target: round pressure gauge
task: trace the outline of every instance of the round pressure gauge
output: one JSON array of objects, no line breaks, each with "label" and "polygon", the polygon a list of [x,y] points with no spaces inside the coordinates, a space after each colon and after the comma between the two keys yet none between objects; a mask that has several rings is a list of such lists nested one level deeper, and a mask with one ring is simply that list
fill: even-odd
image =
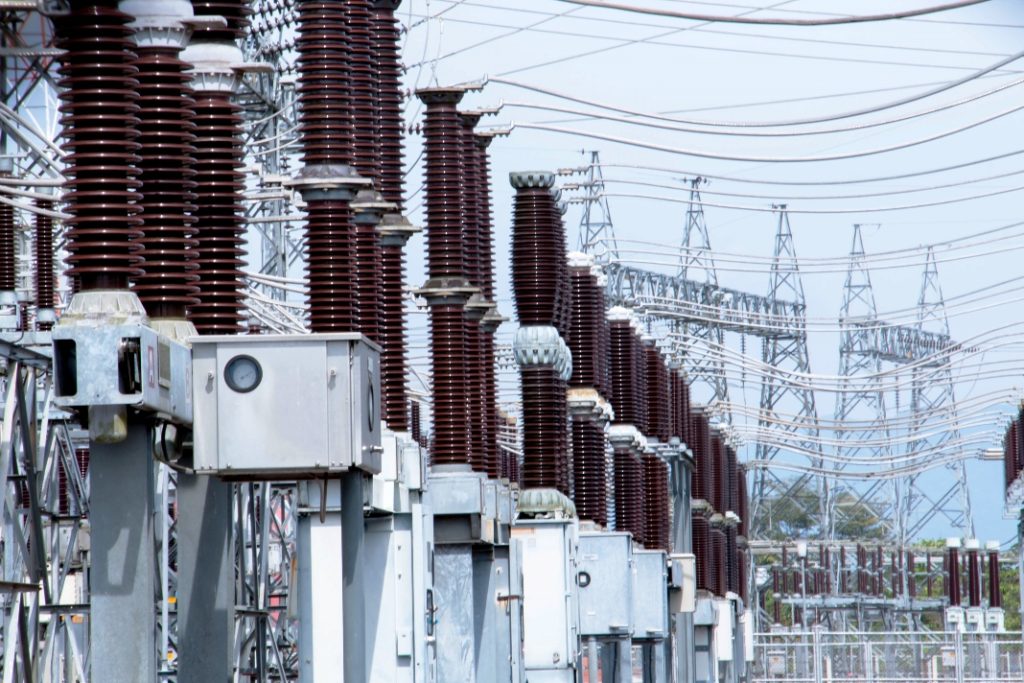
[{"label": "round pressure gauge", "polygon": [[225,367],[225,380],[229,388],[237,392],[244,393],[249,392],[258,387],[262,379],[263,371],[257,360],[247,355],[238,355],[229,360]]}]

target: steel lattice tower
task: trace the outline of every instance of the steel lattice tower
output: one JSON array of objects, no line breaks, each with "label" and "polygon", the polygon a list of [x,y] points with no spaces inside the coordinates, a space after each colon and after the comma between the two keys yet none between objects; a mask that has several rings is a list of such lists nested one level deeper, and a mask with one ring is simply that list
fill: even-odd
[{"label": "steel lattice tower", "polygon": [[603,172],[598,151],[583,152],[583,154],[590,154],[590,164],[586,168],[587,180],[578,186],[586,192],[580,200],[584,206],[579,228],[579,251],[592,255],[599,264],[612,260],[617,260],[619,256],[609,205],[604,192]]},{"label": "steel lattice tower", "polygon": [[[912,374],[910,411],[913,418],[910,428],[910,436],[917,436],[908,443],[908,454],[938,449],[960,441],[955,394],[953,385],[951,356],[947,349],[938,349],[933,361],[914,368]],[[934,515],[942,513],[969,538],[975,536],[965,464],[961,459],[946,467],[955,473],[955,482],[937,497],[930,496],[915,485],[917,476],[910,477],[906,500],[898,521],[901,538],[914,538]],[[933,248],[928,247],[917,309],[916,329],[949,337],[949,326]],[[951,424],[948,428],[928,430],[930,419]],[[959,499],[959,509],[954,508],[956,499]]]},{"label": "steel lattice tower", "polygon": [[[692,381],[707,383],[713,392],[712,400],[726,407],[722,414],[724,420],[731,423],[732,417],[724,356],[724,329],[713,321],[714,316],[708,313],[704,320],[686,323],[683,327],[686,366]],[[717,272],[704,212],[700,189],[707,181],[699,176],[690,180],[690,192],[679,262],[678,277],[684,280],[702,281],[716,290],[719,286]]]},{"label": "steel lattice tower", "polygon": [[[807,436],[805,441],[796,440],[798,447],[806,453],[821,453],[818,418],[813,389],[799,386],[783,378],[788,373],[807,374],[810,370],[806,325],[806,300],[799,271],[788,214],[785,205],[778,205],[778,222],[767,299],[772,304],[778,301],[794,302],[798,314],[787,327],[779,327],[764,340],[763,360],[769,370],[762,382],[758,427],[761,432],[773,431]],[[824,523],[827,516],[824,502],[828,496],[828,482],[824,479],[806,473],[782,490],[784,483],[769,469],[762,467],[755,471],[752,499],[752,519],[756,536],[761,536],[765,530],[766,518],[761,509],[765,501],[772,497],[796,500],[793,494],[800,490],[812,479],[816,479],[818,511],[805,511],[818,518],[820,535],[824,532]],[[782,449],[777,444],[758,439],[755,458],[760,464],[774,460]],[[813,467],[823,467],[822,459],[809,456]],[[791,415],[780,417],[780,406],[791,406],[785,411]]]},{"label": "steel lattice tower", "polygon": [[[839,382],[835,411],[837,456],[858,455],[865,450],[880,461],[891,453],[884,391],[881,385],[882,356],[880,352],[880,330],[875,299],[869,272],[864,262],[865,254],[861,226],[857,223],[854,227],[849,266],[844,285],[840,315]],[[832,491],[827,501],[827,534],[829,538],[837,538],[837,491]],[[859,496],[861,505],[865,505],[885,485],[877,482]],[[897,506],[903,498],[903,482],[897,479],[892,481],[890,489]],[[892,519],[888,513],[892,511],[890,506],[873,507],[880,520]],[[857,423],[861,428],[848,430],[841,428],[847,423]]]}]

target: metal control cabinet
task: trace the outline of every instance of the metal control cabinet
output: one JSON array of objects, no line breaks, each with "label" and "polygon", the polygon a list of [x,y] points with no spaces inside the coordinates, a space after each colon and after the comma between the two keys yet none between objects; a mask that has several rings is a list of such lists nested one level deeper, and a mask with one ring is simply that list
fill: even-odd
[{"label": "metal control cabinet", "polygon": [[512,532],[521,549],[523,639],[523,659],[527,680],[533,683],[567,683],[575,680],[578,651],[577,603],[574,588],[576,569],[577,528],[574,520],[562,519],[517,520]]},{"label": "metal control cabinet", "polygon": [[579,539],[578,572],[580,627],[581,637],[629,637],[633,629],[633,565],[634,559],[631,534],[623,532],[582,533]]},{"label": "metal control cabinet", "polygon": [[[193,338],[194,469],[202,473],[265,479],[300,478],[342,472],[353,467],[375,474],[381,472],[381,444],[379,348],[360,334],[317,334],[309,335],[214,336]],[[239,375],[232,377],[232,367],[243,364]]]},{"label": "metal control cabinet", "polygon": [[667,558],[665,552],[654,550],[636,550],[633,555],[634,564],[633,611],[633,640],[660,640],[668,637],[668,609]]},{"label": "metal control cabinet", "polygon": [[131,323],[118,325],[78,326],[57,326],[52,329],[55,375],[55,404],[61,407],[110,406],[126,406],[153,413],[182,424],[188,424],[194,418],[191,383],[192,371],[188,347],[161,335],[143,324]]}]

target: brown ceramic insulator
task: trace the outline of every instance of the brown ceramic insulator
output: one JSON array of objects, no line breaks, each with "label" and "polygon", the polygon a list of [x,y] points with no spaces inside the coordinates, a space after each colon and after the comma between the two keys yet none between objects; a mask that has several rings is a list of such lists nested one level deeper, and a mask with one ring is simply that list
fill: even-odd
[{"label": "brown ceramic insulator", "polygon": [[1004,488],[1008,488],[1015,480],[1017,476],[1016,464],[1018,459],[1017,454],[1017,421],[1012,421],[1008,429],[1004,438]]},{"label": "brown ceramic insulator", "polygon": [[423,438],[421,422],[421,411],[419,402],[411,400],[409,408],[410,417],[409,418],[410,430],[413,440],[422,446],[423,444]]},{"label": "brown ceramic insulator", "polygon": [[195,261],[198,266],[198,303],[190,307],[188,313],[200,334],[236,334],[244,316],[242,289],[244,231],[241,200],[244,184],[242,171],[242,119],[240,107],[232,103],[230,92],[196,92],[195,121],[195,228],[196,234]]},{"label": "brown ceramic insulator", "polygon": [[562,418],[563,413],[560,405],[565,405],[565,394],[557,377],[557,371],[552,366],[527,366],[521,368],[523,456],[521,479],[524,488],[554,488],[568,494],[566,475],[568,470],[566,449],[559,446],[564,444],[567,424]]},{"label": "brown ceramic insulator", "polygon": [[386,202],[394,204],[400,214],[404,199],[403,140],[404,123],[401,84],[402,73],[399,43],[401,34],[395,12],[401,0],[373,0],[371,4],[370,31],[375,76],[374,123],[374,139],[377,144],[376,156],[378,189]]},{"label": "brown ceramic insulator", "polygon": [[740,574],[739,561],[740,559],[736,541],[737,534],[735,526],[730,525],[725,529],[726,551],[726,589],[735,594],[739,594],[740,590]]},{"label": "brown ceramic insulator", "polygon": [[615,423],[636,425],[638,419],[634,379],[635,369],[633,331],[631,324],[627,321],[611,321],[610,326],[610,361],[611,389],[610,396],[615,412]]},{"label": "brown ceramic insulator", "polygon": [[671,410],[669,378],[668,369],[661,354],[652,342],[644,345],[648,415],[648,430],[647,435],[656,438],[663,443],[667,443],[672,435],[671,422]]},{"label": "brown ceramic insulator", "polygon": [[226,26],[202,25],[195,30],[192,37],[193,42],[237,41],[244,37],[245,30],[249,25],[249,18],[252,13],[248,0],[191,0],[195,16],[216,16],[223,17],[226,21]]},{"label": "brown ceramic insulator", "polygon": [[741,465],[737,465],[738,510],[736,511],[741,520],[739,533],[743,536],[749,538],[749,527],[750,523],[749,516],[749,500],[747,490],[746,471],[745,467]]},{"label": "brown ceramic insulator", "polygon": [[571,420],[571,439],[574,481],[573,490],[573,498],[579,518],[592,521],[603,526],[608,524],[606,468],[604,439],[602,427],[588,416],[576,415]]},{"label": "brown ceramic insulator", "polygon": [[642,468],[644,483],[644,490],[643,494],[646,536],[646,548],[653,549],[669,550],[669,531],[668,527],[670,512],[669,508],[667,464],[655,455],[651,454],[645,454],[642,459]]},{"label": "brown ceramic insulator", "polygon": [[185,318],[187,306],[198,303],[194,256],[194,177],[195,153],[193,129],[194,102],[185,72],[188,66],[178,58],[179,49],[171,47],[140,47],[136,61],[139,98],[139,170],[142,235],[135,240],[142,263],[143,273],[134,280],[132,287],[151,318]]},{"label": "brown ceramic insulator", "polygon": [[971,607],[981,607],[981,578],[980,573],[981,569],[978,550],[972,548],[967,551],[967,562],[966,560],[968,604]]},{"label": "brown ceramic insulator", "polygon": [[645,435],[649,433],[649,398],[647,390],[646,355],[644,345],[639,335],[634,333],[632,337],[634,367],[632,371],[634,399],[636,415],[633,424]]},{"label": "brown ceramic insulator", "polygon": [[382,347],[381,366],[382,417],[392,431],[404,431],[409,428],[406,413],[406,324],[404,312],[404,287],[405,271],[404,250],[401,245],[381,245],[381,260],[380,264],[381,288],[380,326],[378,339]]},{"label": "brown ceramic insulator", "polygon": [[643,506],[643,480],[642,465],[639,458],[628,450],[616,449],[614,456],[614,470],[616,521],[616,529],[630,531],[637,542],[643,544],[646,540],[646,522]]},{"label": "brown ceramic insulator", "polygon": [[552,229],[550,212],[553,199],[548,188],[525,187],[517,189],[515,197],[511,261],[513,288],[517,317],[522,325],[544,325],[557,326],[560,298],[560,278],[559,259],[564,260],[564,242],[560,243],[557,235]]},{"label": "brown ceramic insulator", "polygon": [[483,272],[483,265],[481,260],[480,203],[479,192],[479,161],[478,156],[482,151],[477,144],[474,129],[481,116],[475,114],[462,113],[459,118],[462,126],[461,137],[463,148],[463,163],[462,167],[463,179],[462,199],[463,205],[463,254],[466,280],[474,287],[483,290],[481,279]]},{"label": "brown ceramic insulator", "polygon": [[692,499],[709,501],[710,483],[710,466],[708,450],[708,443],[709,436],[706,425],[706,419],[701,411],[693,408],[690,415],[690,424],[691,442],[688,444],[693,453],[694,461],[694,467],[691,478],[691,495]]},{"label": "brown ceramic insulator", "polygon": [[374,222],[355,219],[352,226],[355,236],[355,258],[351,271],[354,275],[351,285],[356,311],[354,326],[350,330],[357,330],[376,343],[380,340],[382,285],[381,265],[382,259],[380,239]]},{"label": "brown ceramic insulator", "polygon": [[710,531],[711,561],[710,574],[711,590],[716,596],[724,597],[727,586],[726,581],[726,541],[725,534],[721,528],[712,527]]},{"label": "brown ceramic insulator", "polygon": [[740,498],[737,455],[735,450],[730,446],[726,450],[727,488],[728,499],[726,509],[738,515],[740,510]]},{"label": "brown ceramic insulator", "polygon": [[298,34],[296,41],[298,71],[299,129],[303,147],[303,159],[307,166],[338,164],[352,165],[355,154],[355,125],[352,113],[353,96],[350,86],[350,46],[346,23],[346,1],[300,0],[297,5]]},{"label": "brown ceramic insulator", "polygon": [[447,278],[465,279],[465,263],[462,239],[462,211],[463,153],[461,130],[462,126],[457,107],[463,93],[456,91],[434,91],[420,94],[426,105],[423,129],[425,166],[424,200],[427,228],[427,264],[429,277],[435,279]]},{"label": "brown ceramic insulator", "polygon": [[724,449],[718,434],[712,433],[709,439],[709,453],[707,462],[710,471],[709,492],[710,497],[708,501],[717,512],[724,514],[723,487],[723,476],[724,470],[723,463]]},{"label": "brown ceramic insulator", "polygon": [[499,413],[497,407],[497,396],[496,358],[493,333],[489,333],[485,329],[481,341],[481,357],[483,396],[482,402],[483,410],[483,419],[486,426],[484,460],[484,470],[492,479],[504,476],[501,465],[501,456],[498,440],[500,425]]},{"label": "brown ceramic insulator", "polygon": [[355,289],[353,282],[357,277],[354,245],[356,241],[356,228],[352,219],[353,213],[348,200],[319,200],[309,202],[307,206],[307,266],[309,285],[310,327],[313,332],[349,332],[359,329],[359,314]]},{"label": "brown ceramic insulator", "polygon": [[570,268],[570,285],[572,289],[572,302],[570,319],[566,340],[573,357],[573,366],[570,384],[575,387],[596,387],[598,383],[597,364],[600,353],[598,335],[595,325],[598,319],[594,314],[595,301],[590,268]]},{"label": "brown ceramic insulator", "polygon": [[[35,226],[35,282],[36,302],[39,307],[53,308],[55,304],[55,280],[53,256],[53,219],[49,216],[37,212],[34,216]],[[53,209],[53,202],[45,200],[37,200],[38,209],[49,211]],[[52,323],[38,323],[39,330],[50,330]]]},{"label": "brown ceramic insulator", "polygon": [[486,472],[486,424],[484,420],[484,404],[483,370],[481,358],[483,335],[479,319],[465,318],[465,346],[462,357],[466,387],[467,403],[468,452],[469,462],[473,470],[479,472]]},{"label": "brown ceramic insulator", "polygon": [[1000,579],[999,552],[996,548],[988,551],[988,565],[987,569],[988,579],[988,586],[989,608],[1001,608],[1001,594]]},{"label": "brown ceramic insulator", "polygon": [[480,253],[479,258],[481,270],[480,285],[484,299],[488,301],[495,301],[494,246],[493,224],[491,191],[491,176],[488,149],[492,136],[476,134],[475,139],[479,150],[476,157],[477,171],[477,193],[479,224],[479,231]]},{"label": "brown ceramic insulator", "polygon": [[132,241],[139,236],[136,200],[138,135],[136,71],[131,29],[125,25],[132,19],[118,10],[116,0],[73,3],[68,14],[54,19],[56,45],[65,51],[61,58],[61,122],[64,127],[65,175],[68,179],[63,198],[72,217],[66,221],[68,227],[69,275],[77,280],[82,290],[105,289],[127,289],[130,278],[139,275],[137,250]]},{"label": "brown ceramic insulator", "polygon": [[[372,0],[370,30],[375,77],[374,110],[374,134],[376,170],[374,178],[383,199],[396,207],[395,211],[401,214],[404,198],[403,137],[404,120],[402,111],[401,72],[399,49],[400,30],[394,13],[401,0]],[[408,428],[405,409],[406,395],[405,379],[407,374],[406,347],[406,324],[404,312],[404,283],[405,269],[404,250],[401,246],[381,245],[381,297],[379,341],[382,347],[381,370],[383,418],[393,431],[402,431]]]},{"label": "brown ceramic insulator", "polygon": [[375,100],[377,93],[376,70],[374,62],[371,23],[371,0],[347,0],[344,4],[346,14],[347,44],[349,50],[348,77],[349,114],[354,126],[354,151],[353,164],[359,175],[378,180],[377,146],[375,139],[376,124],[375,117]]},{"label": "brown ceramic insulator", "polygon": [[[696,558],[696,576],[697,588],[701,590],[710,590],[709,576],[710,564],[710,526],[707,517],[697,511],[692,511],[691,515],[692,543],[693,551]],[[772,577],[777,578],[777,574]]]},{"label": "brown ceramic insulator", "polygon": [[[15,241],[15,230],[13,206],[5,203],[0,203],[0,291],[15,292],[16,284]],[[6,174],[2,174],[4,178],[10,178]]]},{"label": "brown ceramic insulator", "polygon": [[567,335],[571,314],[571,289],[568,265],[566,257],[567,245],[566,231],[561,208],[555,199],[557,192],[553,197],[551,204],[551,228],[558,249],[558,253],[554,261],[557,273],[556,278],[557,283],[555,305],[553,325],[564,339]]},{"label": "brown ceramic insulator", "polygon": [[1017,428],[1016,431],[1016,458],[1015,471],[1018,476],[1024,469],[1024,408],[1016,421]]},{"label": "brown ceramic insulator", "polygon": [[434,426],[433,435],[432,465],[465,464],[469,462],[469,449],[467,423],[467,387],[464,378],[465,324],[462,304],[438,304],[431,306],[431,328]]}]

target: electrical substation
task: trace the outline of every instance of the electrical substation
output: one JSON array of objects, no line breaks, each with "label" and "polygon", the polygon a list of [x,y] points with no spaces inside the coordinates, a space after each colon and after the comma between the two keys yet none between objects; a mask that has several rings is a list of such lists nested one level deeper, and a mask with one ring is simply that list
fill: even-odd
[{"label": "electrical substation", "polygon": [[[774,250],[755,259],[712,250],[707,210],[740,201],[708,189],[709,178],[678,171],[679,215],[669,267],[653,262],[611,218],[617,166],[596,150],[547,163],[559,150],[537,150],[537,162],[495,172],[495,157],[520,145],[521,131],[555,130],[550,123],[504,123],[503,107],[484,106],[496,87],[515,88],[597,109],[596,103],[498,76],[456,81],[421,77],[407,46],[418,28],[494,2],[428,2],[392,0],[0,0],[0,88],[0,496],[0,682],[7,683],[1007,683],[1024,681],[1024,647],[1016,605],[1003,603],[1021,578],[1022,546],[978,536],[973,515],[984,504],[1019,522],[1024,508],[1024,403],[1000,393],[998,415],[957,394],[965,372],[956,359],[990,352],[979,335],[954,338],[937,273],[953,242],[913,250],[917,301],[904,318],[879,312],[863,224],[842,235],[842,256],[816,266],[843,273],[838,375],[813,374],[809,340],[823,324],[809,312],[793,227],[803,217],[780,196],[769,208]],[[688,13],[685,3],[570,1],[595,22],[614,12],[716,24],[717,16]],[[1005,486],[972,507],[964,459],[1003,461]],[[975,1],[852,19],[869,22],[958,15]],[[725,283],[731,262],[767,273],[768,291]],[[618,123],[643,116],[635,104],[601,109]],[[824,396],[836,402],[834,420],[820,418]],[[938,542],[924,538],[936,525],[953,530]],[[488,54],[488,67],[520,55]]]}]

